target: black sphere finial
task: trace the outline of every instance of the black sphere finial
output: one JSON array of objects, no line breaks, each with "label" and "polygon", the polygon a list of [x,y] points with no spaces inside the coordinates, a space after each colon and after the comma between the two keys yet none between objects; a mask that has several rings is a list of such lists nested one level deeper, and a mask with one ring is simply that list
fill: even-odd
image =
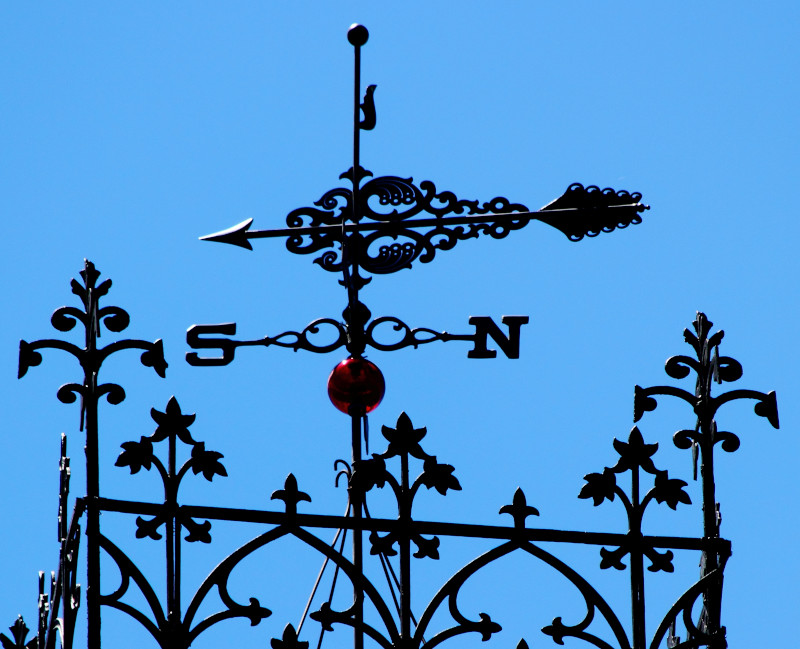
[{"label": "black sphere finial", "polygon": [[355,47],[363,46],[368,41],[369,33],[366,27],[360,24],[355,23],[349,28],[347,33],[348,41]]}]

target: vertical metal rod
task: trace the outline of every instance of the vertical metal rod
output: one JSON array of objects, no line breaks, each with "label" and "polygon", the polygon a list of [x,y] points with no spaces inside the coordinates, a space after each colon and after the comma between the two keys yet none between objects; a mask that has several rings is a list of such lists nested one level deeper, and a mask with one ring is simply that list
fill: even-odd
[{"label": "vertical metal rod", "polygon": [[175,546],[175,504],[174,481],[176,470],[176,441],[174,432],[170,431],[168,439],[168,456],[167,479],[165,485],[165,495],[168,511],[166,548],[167,588],[167,614],[171,637],[175,631],[177,623],[176,618],[175,570],[176,565]]},{"label": "vertical metal rod", "polygon": [[[703,335],[700,365],[696,389],[696,395],[698,399],[698,420],[700,433],[701,471],[703,502],[703,516],[704,538],[709,539],[719,538],[719,523],[716,499],[713,454],[717,423],[710,417],[711,385],[714,375],[714,362],[712,358],[712,348]],[[715,637],[721,629],[721,610],[722,584],[721,579],[711,583],[703,594],[704,618],[700,624],[705,626],[705,632]],[[718,556],[713,550],[703,554],[701,578],[719,567]]]},{"label": "vertical metal rod", "polygon": [[[175,535],[174,540],[175,548],[174,552],[175,560],[174,595],[174,606],[175,612],[176,628],[181,626],[182,620],[181,595],[181,542],[182,526],[180,520],[175,518]],[[176,503],[176,513],[177,511],[177,501]]]},{"label": "vertical metal rod", "polygon": [[409,646],[411,637],[411,591],[410,568],[410,534],[411,508],[409,478],[408,453],[402,453],[401,458],[401,492],[402,496],[400,502],[401,537],[400,542],[400,568],[401,586],[400,590],[401,602],[401,633],[404,645]]},{"label": "vertical metal rod", "polygon": [[101,643],[100,590],[100,568],[99,451],[97,377],[97,365],[98,305],[93,289],[93,282],[89,280],[90,275],[90,265],[87,260],[85,266],[87,293],[86,299],[87,315],[85,344],[86,343],[83,407],[85,414],[86,437],[87,521],[87,569],[88,649],[100,649]]},{"label": "vertical metal rod", "polygon": [[360,145],[360,139],[361,83],[361,44],[354,44],[354,96],[353,107],[354,111],[353,120],[353,204],[354,215],[358,215],[357,202],[357,196],[359,185]]},{"label": "vertical metal rod", "polygon": [[[355,24],[348,32],[348,40],[354,47],[353,124],[352,213],[352,222],[357,223],[359,216],[360,122],[360,89],[361,45],[366,42],[358,28]],[[348,292],[348,335],[349,341],[348,350],[353,353],[353,343],[356,339],[359,346],[364,334],[360,330],[355,338],[353,334],[352,327],[363,327],[358,312],[358,287],[356,278],[358,266],[357,250],[351,247],[349,251],[344,251],[347,240],[343,232],[342,243],[345,278],[345,285]],[[353,532],[353,562],[358,574],[363,576],[363,533],[360,527],[363,511],[363,494],[352,490],[350,495],[356,527]],[[362,451],[361,445],[363,408],[357,404],[350,406],[351,426],[352,466],[354,470],[361,459]],[[363,649],[364,643],[363,618],[363,596],[361,585],[354,584],[355,619],[354,634],[354,649]],[[347,268],[351,262],[353,267],[352,274]],[[358,350],[359,356],[362,350]]]},{"label": "vertical metal rod", "polygon": [[[346,218],[342,219],[342,252],[344,281],[348,296],[348,314],[346,318],[348,330],[348,350],[352,354],[360,356],[363,352],[364,326],[362,310],[358,297],[360,287],[359,262],[361,236],[357,231],[347,235],[344,230]],[[353,122],[352,210],[351,221],[356,224],[361,217],[360,206],[360,142],[361,120],[361,47],[367,41],[368,31],[361,25],[352,25],[348,32],[348,39],[354,48]]]},{"label": "vertical metal rod", "polygon": [[99,489],[98,430],[96,386],[96,376],[89,377],[88,388],[84,401],[86,412],[86,444],[85,448],[87,467],[87,576],[88,642],[88,649],[100,649],[101,638],[100,627],[100,546],[99,542],[100,530]]},{"label": "vertical metal rod", "polygon": [[[360,528],[363,508],[362,494],[351,489],[350,496],[355,525],[353,532],[352,546],[353,550],[353,563],[358,575],[363,575],[363,534]],[[361,431],[362,409],[359,405],[353,405],[350,410],[351,420],[352,464],[354,470],[361,458]],[[355,621],[354,632],[354,649],[363,649],[364,644],[363,621],[363,598],[360,584],[354,584]]]},{"label": "vertical metal rod", "polygon": [[[701,422],[702,439],[701,441],[702,449],[701,472],[703,499],[704,538],[708,539],[719,538],[719,530],[714,478],[713,453],[713,437],[714,427],[713,422]],[[721,620],[721,580],[715,580],[704,593],[704,603],[706,632],[713,636],[720,630]],[[704,553],[701,578],[719,567],[718,557],[715,551],[709,551]]]},{"label": "vertical metal rod", "polygon": [[69,550],[69,519],[68,515],[69,489],[69,466],[70,460],[67,456],[67,442],[66,433],[61,433],[61,457],[59,467],[60,476],[59,497],[59,515],[58,538],[60,547],[59,560],[59,570],[56,588],[51,605],[50,617],[47,630],[46,649],[55,648],[55,642],[54,638],[57,621],[60,615],[62,622],[62,647],[68,647],[71,628],[69,617],[69,600],[71,596],[68,583],[69,574],[67,554]]},{"label": "vertical metal rod", "polygon": [[630,519],[630,533],[634,543],[631,549],[631,565],[630,569],[631,583],[632,624],[633,632],[633,649],[645,649],[646,641],[644,582],[644,576],[642,542],[642,512],[640,506],[640,487],[639,480],[640,468],[637,464],[632,471],[632,503]]}]

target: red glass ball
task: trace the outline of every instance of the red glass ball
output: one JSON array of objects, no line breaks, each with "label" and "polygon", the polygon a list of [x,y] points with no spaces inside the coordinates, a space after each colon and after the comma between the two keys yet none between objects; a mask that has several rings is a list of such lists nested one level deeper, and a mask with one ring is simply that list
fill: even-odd
[{"label": "red glass ball", "polygon": [[339,363],[333,370],[328,379],[328,395],[335,408],[350,415],[350,406],[360,407],[365,413],[369,413],[379,405],[385,393],[385,383],[383,375],[376,365],[365,359],[351,357]]}]

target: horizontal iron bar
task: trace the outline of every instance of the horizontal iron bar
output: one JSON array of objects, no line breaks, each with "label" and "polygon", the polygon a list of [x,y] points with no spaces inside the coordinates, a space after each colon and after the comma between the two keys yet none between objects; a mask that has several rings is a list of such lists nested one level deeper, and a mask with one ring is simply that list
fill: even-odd
[{"label": "horizontal iron bar", "polygon": [[[630,538],[627,534],[527,528],[519,530],[514,527],[428,521],[410,521],[415,533],[457,537],[511,540],[520,537],[528,541],[619,546],[629,544]],[[350,517],[299,513],[291,516],[284,512],[280,512],[207,506],[184,505],[179,508],[186,516],[216,520],[281,525],[289,523],[300,527],[389,532],[397,528],[399,521],[395,519],[364,518],[358,521]],[[643,535],[642,540],[646,545],[659,548],[729,552],[730,542],[724,539],[712,539]],[[132,514],[156,515],[162,512],[163,504],[100,498],[100,510]]]},{"label": "horizontal iron bar", "polygon": [[[473,223],[495,223],[503,221],[512,221],[522,218],[534,220],[540,215],[580,213],[597,209],[606,210],[624,209],[628,210],[639,207],[641,203],[633,203],[624,205],[606,206],[599,208],[567,208],[522,212],[514,212],[454,217],[426,218],[391,221],[383,221],[360,223],[345,223],[344,228],[345,232],[378,231],[383,229],[396,230],[443,225],[465,225]],[[263,238],[300,235],[325,232],[338,233],[342,232],[342,224],[263,230],[246,230],[246,238]]]}]

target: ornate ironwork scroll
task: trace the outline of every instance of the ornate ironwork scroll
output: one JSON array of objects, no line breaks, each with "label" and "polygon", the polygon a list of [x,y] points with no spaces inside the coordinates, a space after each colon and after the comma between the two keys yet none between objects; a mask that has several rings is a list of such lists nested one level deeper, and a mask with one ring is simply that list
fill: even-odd
[{"label": "ornate ironwork scroll", "polygon": [[77,581],[81,526],[80,521],[85,509],[85,500],[80,498],[76,500],[71,518],[69,512],[70,459],[66,454],[66,434],[61,435],[61,455],[59,465],[58,529],[59,553],[58,571],[51,572],[48,589],[44,571],[39,573],[39,584],[37,633],[30,641],[25,642],[29,630],[21,615],[10,628],[11,638],[0,633],[0,645],[4,649],[55,649],[57,640],[63,649],[71,649],[80,602],[81,588]]},{"label": "ornate ironwork scroll", "polygon": [[253,340],[235,340],[222,336],[235,335],[237,327],[236,323],[225,323],[213,325],[193,325],[187,332],[187,342],[193,350],[219,350],[219,355],[202,356],[196,352],[186,353],[186,360],[192,366],[222,366],[233,362],[236,348],[258,346],[275,346],[318,353],[327,353],[344,347],[351,351],[355,343],[363,350],[368,347],[382,351],[394,351],[408,347],[417,348],[422,345],[434,342],[462,341],[471,342],[474,347],[467,352],[469,358],[495,358],[498,352],[488,347],[490,337],[509,359],[519,358],[520,336],[521,326],[528,323],[528,316],[503,316],[501,322],[509,328],[506,336],[491,318],[484,316],[471,316],[468,322],[476,328],[474,334],[456,334],[441,332],[426,327],[412,328],[397,317],[387,316],[371,319],[371,314],[365,306],[361,316],[367,320],[361,326],[362,332],[357,344],[353,337],[354,331],[348,324],[328,318],[315,320],[299,332],[289,331]]},{"label": "ornate ironwork scroll", "polygon": [[[251,230],[253,220],[249,219],[224,231],[202,237],[203,240],[225,243],[252,250],[251,238],[285,237],[288,252],[306,255],[325,251],[313,262],[329,272],[340,272],[352,261],[344,256],[343,239],[363,271],[374,274],[389,274],[411,267],[413,262],[430,263],[438,252],[453,249],[458,242],[485,236],[500,240],[536,220],[550,225],[574,241],[642,223],[641,213],[648,208],[641,201],[641,194],[573,183],[561,196],[537,211],[502,197],[484,201],[459,199],[452,191],[439,191],[432,181],[424,180],[417,186],[410,177],[382,176],[368,181],[360,189],[361,212],[354,212],[353,189],[338,187],[328,191],[311,206],[298,208],[286,215],[286,230]],[[374,174],[361,168],[358,175],[361,180]],[[353,171],[347,170],[339,178],[353,180]]]},{"label": "ornate ironwork scroll", "polygon": [[[655,466],[656,443],[647,443],[636,426],[625,441],[613,441],[619,460],[612,466],[588,475],[578,496],[596,505],[619,499],[627,513],[627,532],[618,533],[557,530],[529,526],[529,521],[540,514],[520,489],[499,513],[511,519],[505,526],[418,520],[413,513],[415,499],[423,487],[443,495],[462,488],[453,468],[422,448],[426,432],[403,413],[393,427],[381,427],[387,450],[364,458],[360,448],[360,426],[353,425],[353,469],[347,471],[349,516],[306,514],[299,506],[311,500],[291,474],[271,498],[283,502],[283,511],[237,509],[184,504],[178,498],[181,481],[190,473],[208,479],[226,475],[221,453],[194,439],[189,430],[196,417],[183,412],[173,397],[163,411],[152,409],[156,431],[124,444],[116,463],[133,473],[156,470],[164,490],[164,501],[155,503],[95,497],[96,512],[111,511],[135,516],[135,537],[163,541],[167,549],[166,600],[163,604],[143,572],[116,543],[91,526],[91,498],[78,499],[71,523],[66,523],[69,498],[69,462],[62,442],[59,512],[60,568],[49,582],[41,575],[37,635],[28,641],[29,630],[21,618],[10,629],[11,635],[0,635],[2,648],[40,648],[71,647],[80,590],[75,581],[81,518],[87,508],[87,554],[105,552],[119,569],[119,583],[96,602],[126,613],[146,628],[160,647],[186,649],[203,631],[229,618],[245,618],[254,626],[273,613],[256,598],[241,602],[229,590],[229,579],[242,561],[268,549],[275,540],[291,536],[320,554],[352,585],[354,596],[351,606],[340,608],[330,598],[310,614],[326,632],[342,626],[352,628],[357,645],[367,637],[385,649],[431,649],[456,636],[475,633],[487,641],[501,630],[500,618],[486,612],[471,613],[462,609],[458,598],[465,585],[486,567],[510,555],[522,553],[551,568],[577,590],[585,610],[577,617],[557,616],[541,631],[559,644],[572,637],[603,649],[657,649],[665,640],[670,648],[726,647],[725,628],[721,623],[722,578],[731,544],[720,536],[713,480],[714,445],[731,452],[739,446],[736,435],[716,429],[715,413],[724,403],[744,397],[756,400],[756,413],[778,426],[775,394],[740,389],[713,396],[711,383],[737,381],[743,372],[737,360],[718,354],[723,332],[711,333],[711,322],[699,313],[692,331],[684,332],[697,357],[679,356],[667,360],[667,374],[677,379],[696,373],[695,394],[670,386],[635,389],[635,420],[655,408],[657,395],[677,396],[692,405],[698,419],[696,430],[679,430],[674,439],[678,448],[696,448],[702,464],[704,533],[701,537],[649,536],[643,529],[644,512],[655,502],[673,508],[691,504],[684,481]],[[267,527],[212,569],[182,608],[182,542],[211,542],[211,523],[216,520],[258,524]],[[628,570],[631,584],[630,630],[611,604],[586,578],[541,544],[579,544],[599,547],[601,569]],[[413,560],[439,560],[449,537],[488,539],[496,544],[458,569],[415,615],[411,605]],[[675,552],[697,551],[702,558],[700,578],[674,602],[652,635],[645,628],[645,558],[650,573],[672,573]],[[393,597],[395,580],[399,593],[396,610],[370,575],[360,550],[347,557],[344,547],[326,544],[317,532],[332,529],[350,530],[355,538],[368,533],[369,555],[378,557],[386,571]],[[389,489],[397,510],[387,517],[373,517],[367,502],[376,489]],[[285,625],[282,637],[271,640],[275,649],[302,648],[306,642],[292,625]],[[68,346],[55,340],[24,344],[25,368],[37,364],[37,349]],[[200,607],[214,591],[224,608],[199,621]],[[131,341],[106,348],[139,347],[150,353],[159,343]],[[437,631],[431,623],[439,610],[449,612],[452,621]],[[99,638],[99,617],[90,616],[90,638]],[[86,409],[86,426],[97,426],[96,414]],[[133,605],[129,597],[136,590],[146,609]],[[421,471],[412,478],[411,462],[421,462]],[[362,612],[367,603],[374,613],[367,622]],[[182,463],[178,460],[179,444],[188,451]],[[686,629],[686,641],[677,634],[678,622]],[[691,612],[700,600],[703,610],[697,618]],[[166,459],[155,450],[166,441]],[[94,389],[108,395],[114,391],[101,385]],[[399,472],[390,470],[390,462],[399,461]],[[396,571],[390,562],[392,556],[400,560]],[[622,479],[630,480],[630,489],[624,488]],[[643,486],[648,474],[653,486]],[[606,631],[595,630],[601,620]],[[97,341],[91,334],[88,348]]]},{"label": "ornate ironwork scroll", "polygon": [[[120,570],[121,582],[115,591],[101,597],[101,603],[124,612],[141,623],[164,649],[188,648],[198,635],[220,621],[236,617],[248,618],[254,625],[272,613],[254,598],[246,605],[235,602],[228,592],[227,581],[235,561],[228,560],[215,570],[191,600],[185,615],[182,614],[181,541],[211,543],[211,523],[207,520],[200,522],[180,508],[178,498],[179,486],[189,471],[211,482],[216,475],[227,476],[227,471],[220,461],[223,456],[219,452],[206,449],[205,444],[192,438],[189,428],[195,419],[195,414],[183,414],[177,401],[173,396],[164,411],[151,410],[151,417],[158,424],[154,434],[121,444],[123,450],[115,463],[120,467],[128,467],[132,475],[155,467],[164,488],[164,502],[151,517],[136,517],[136,537],[160,540],[165,536],[158,530],[165,529],[166,561],[166,606],[162,607],[152,586],[140,570],[118,546],[105,536],[101,537],[101,545]],[[217,587],[220,597],[227,608],[195,624],[194,619],[198,608],[213,586]],[[150,608],[149,615],[122,600],[130,589],[131,581],[135,584]],[[177,441],[191,448],[189,457],[179,467]],[[162,461],[155,452],[154,445],[165,441],[168,447],[166,461]]]},{"label": "ornate ironwork scroll", "polygon": [[[137,537],[161,538],[157,528],[166,525],[168,547],[178,538],[179,521],[193,521],[185,526],[190,533],[186,540],[209,541],[210,519],[261,523],[272,527],[234,552],[209,575],[193,597],[182,620],[178,613],[170,620],[146,579],[119,547],[103,536],[102,545],[120,568],[122,583],[114,593],[103,597],[103,603],[129,613],[157,638],[161,646],[184,647],[202,631],[225,618],[248,617],[253,625],[271,614],[253,597],[248,605],[237,603],[227,591],[228,577],[243,560],[279,539],[291,535],[332,562],[352,584],[356,597],[347,609],[335,609],[329,599],[310,615],[330,632],[338,625],[352,628],[386,648],[430,649],[455,636],[477,632],[486,641],[502,629],[491,614],[468,615],[459,608],[459,595],[464,585],[485,567],[519,551],[550,567],[574,586],[584,601],[585,611],[573,624],[560,615],[541,630],[558,643],[571,636],[597,647],[645,648],[643,558],[650,559],[649,572],[671,572],[674,551],[696,550],[729,555],[729,544],[722,539],[647,536],[642,529],[643,512],[654,501],[675,509],[679,503],[691,504],[683,481],[671,477],[652,463],[657,444],[647,444],[635,427],[626,442],[613,442],[620,460],[600,473],[589,473],[578,497],[593,500],[595,505],[619,498],[628,513],[629,528],[626,533],[605,533],[529,528],[527,520],[540,514],[519,489],[499,514],[511,516],[511,526],[489,526],[416,520],[412,504],[422,487],[444,494],[461,489],[453,467],[426,452],[421,443],[427,432],[402,413],[394,427],[381,428],[389,447],[383,452],[355,462],[349,475],[349,498],[362,501],[366,512],[368,495],[375,489],[389,489],[397,506],[397,517],[359,519],[301,513],[298,505],[311,500],[291,474],[271,498],[284,502],[284,512],[181,505],[170,497],[162,504],[101,499],[101,509],[136,514]],[[153,412],[161,431],[139,441],[124,443],[118,466],[128,466],[132,473],[155,466],[165,486],[165,494],[174,494],[177,477],[191,471],[212,478],[223,474],[219,454],[190,439],[186,428],[192,417],[182,413],[174,399],[165,413]],[[632,632],[630,636],[611,605],[588,580],[542,546],[542,542],[599,545],[602,568],[629,569],[633,596],[631,604]],[[497,540],[497,545],[457,570],[422,609],[418,619],[411,609],[412,559],[440,559],[442,537],[470,537]],[[381,594],[362,566],[322,540],[312,530],[336,528],[369,532],[370,554],[387,561],[389,557],[399,557],[399,598],[396,616],[392,613],[392,603]],[[170,469],[153,452],[153,442],[180,439],[193,447],[189,460],[179,469]],[[215,586],[227,608],[199,623],[192,621],[203,600]],[[179,611],[179,551],[174,551],[168,576],[174,584],[167,610]],[[131,583],[136,583],[151,611],[146,615],[123,600]],[[708,578],[702,578],[667,614],[674,616],[707,586]],[[445,606],[452,617],[453,625],[432,633],[429,627],[436,612]],[[612,645],[591,629],[595,619],[605,620],[617,644]],[[382,627],[367,622],[356,612],[367,602],[376,611]],[[294,627],[285,627],[283,637],[272,643],[301,642]],[[641,489],[641,472],[653,475],[653,486],[643,494]],[[412,458],[422,463],[422,471],[413,480],[410,468]],[[631,489],[629,493],[618,483],[619,478],[630,475]],[[398,459],[399,474],[389,470],[389,460]],[[662,624],[656,635],[662,638],[667,627]],[[189,527],[201,527],[202,534],[196,534]],[[630,568],[622,560],[630,555]]]},{"label": "ornate ironwork scroll", "polygon": [[[670,478],[667,471],[658,470],[651,459],[659,444],[646,444],[638,428],[633,427],[627,442],[614,439],[614,447],[621,457],[614,467],[604,469],[602,473],[592,473],[585,476],[586,483],[578,497],[593,500],[595,507],[606,500],[613,501],[617,496],[624,506],[627,514],[629,530],[627,543],[612,550],[601,548],[601,568],[625,569],[624,558],[630,556],[632,626],[634,646],[644,647],[646,642],[645,620],[644,559],[650,560],[648,570],[652,572],[674,572],[672,550],[660,552],[654,546],[643,543],[642,521],[645,510],[651,502],[665,503],[674,510],[679,503],[691,504],[691,500],[684,488],[688,484],[682,480]],[[654,486],[642,496],[639,476],[642,471],[654,475]],[[629,496],[617,483],[616,475],[631,472],[631,491]]]},{"label": "ornate ironwork scroll", "polygon": [[[685,379],[694,371],[695,377],[694,393],[673,386],[635,387],[634,421],[640,420],[645,413],[657,409],[656,396],[666,395],[680,398],[692,407],[697,419],[694,430],[681,430],[674,434],[674,443],[679,448],[692,450],[696,473],[699,458],[703,498],[703,529],[705,539],[719,539],[720,517],[714,477],[714,448],[718,443],[726,453],[739,449],[740,439],[732,432],[718,430],[715,417],[719,408],[727,402],[742,399],[756,400],[754,413],[767,419],[774,428],[780,427],[775,391],[767,393],[746,389],[731,390],[714,397],[712,393],[712,385],[738,381],[743,373],[741,364],[733,358],[719,355],[719,346],[724,336],[722,329],[711,335],[712,322],[699,311],[693,325],[694,331],[684,329],[684,339],[692,348],[696,358],[680,355],[668,358],[664,371],[673,379]],[[725,647],[725,629],[721,624],[721,608],[723,569],[729,553],[724,551],[705,551],[702,558],[701,581],[705,583],[703,589],[687,592],[682,608],[675,609],[671,622],[681,613],[686,624],[689,638],[683,645],[670,633],[674,647],[694,647],[698,646]],[[703,599],[702,613],[698,622],[691,622],[691,608],[700,593]]]},{"label": "ornate ironwork scroll", "polygon": [[[94,648],[100,646],[99,561],[99,547],[100,531],[98,502],[100,491],[98,467],[98,403],[103,396],[112,406],[121,403],[125,397],[124,389],[116,383],[99,383],[100,367],[109,356],[125,349],[141,350],[141,364],[152,368],[159,376],[164,377],[167,366],[163,351],[162,341],[122,340],[99,347],[99,339],[103,328],[110,332],[119,333],[128,327],[130,318],[127,312],[116,306],[100,306],[100,302],[110,290],[112,283],[110,278],[98,283],[100,273],[90,261],[86,260],[79,280],[72,279],[71,290],[81,301],[82,309],[68,306],[57,309],[50,320],[54,328],[62,332],[69,332],[79,324],[84,328],[84,347],[56,339],[45,339],[30,343],[23,340],[20,344],[18,377],[22,378],[31,367],[38,366],[42,361],[41,349],[61,349],[77,359],[84,372],[83,383],[68,383],[58,388],[57,397],[62,403],[73,403],[80,399],[80,428],[86,432],[86,474],[87,542],[88,582],[86,592],[90,632],[89,645]],[[66,559],[62,550],[60,574]],[[64,619],[69,616],[65,610]]]},{"label": "ornate ironwork scroll", "polygon": [[[467,336],[454,335],[427,328],[413,329],[392,315],[370,322],[369,309],[360,301],[359,291],[376,276],[411,268],[414,262],[431,263],[438,253],[453,249],[459,242],[484,236],[500,239],[536,220],[556,228],[573,242],[641,222],[645,206],[640,193],[574,183],[560,196],[537,211],[501,196],[485,201],[459,198],[453,191],[438,189],[430,179],[415,184],[413,178],[390,175],[376,177],[360,165],[360,131],[374,129],[376,122],[373,84],[368,87],[362,101],[360,53],[369,36],[365,27],[355,24],[347,34],[354,51],[353,134],[353,164],[338,177],[351,185],[328,190],[310,206],[297,207],[286,216],[286,229],[254,230],[252,218],[220,232],[200,238],[252,250],[251,240],[262,238],[284,238],[288,252],[315,256],[313,262],[325,270],[342,274],[341,283],[347,291],[347,306],[342,324],[330,318],[317,319],[301,331],[287,331],[279,335],[251,341],[218,340],[222,357],[201,357],[194,351],[186,355],[191,365],[222,365],[232,361],[235,347],[259,345],[325,352],[344,346],[353,357],[361,357],[368,345],[385,352],[435,341],[470,340]],[[187,333],[187,343],[194,349],[206,349],[208,342],[197,337],[203,333],[229,333],[234,324],[194,326]],[[376,326],[389,322],[404,335],[398,343],[381,343],[372,335]],[[476,332],[476,346],[468,355],[472,358],[490,358],[496,356],[485,347],[486,328]],[[332,327],[336,337],[328,344],[313,343],[322,325]],[[509,358],[518,358],[518,341],[507,348],[492,334]]]}]

